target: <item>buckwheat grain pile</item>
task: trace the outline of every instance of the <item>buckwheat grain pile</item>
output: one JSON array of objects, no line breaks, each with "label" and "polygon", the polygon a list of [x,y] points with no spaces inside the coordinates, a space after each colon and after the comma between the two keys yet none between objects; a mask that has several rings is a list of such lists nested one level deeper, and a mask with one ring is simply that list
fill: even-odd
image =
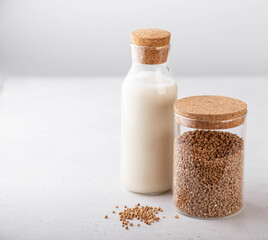
[{"label": "buckwheat grain pile", "polygon": [[173,199],[175,206],[179,211],[192,216],[209,218],[212,217],[221,217],[230,215],[240,210],[242,206],[243,169],[244,144],[242,139],[236,135],[228,132],[216,131],[195,130],[187,132],[175,139],[174,146],[174,174]]},{"label": "buckwheat grain pile", "polygon": [[[160,221],[160,217],[156,216],[161,212],[164,210],[160,207],[154,207],[146,205],[147,206],[142,206],[138,203],[134,208],[129,208],[125,205],[124,209],[123,210],[119,212],[120,221],[122,221],[122,227],[126,229],[127,230],[129,230],[129,227],[134,227],[134,223],[130,221],[136,220],[134,219],[141,221],[139,222],[144,222],[144,224],[150,225],[155,222],[159,222]],[[178,219],[180,217],[176,214],[174,218]],[[108,215],[105,215],[104,219],[108,219]],[[137,226],[139,227],[141,226],[138,222]],[[119,208],[117,204],[115,208]],[[115,213],[115,211],[112,212]],[[165,218],[165,216],[162,217]]]},{"label": "buckwheat grain pile", "polygon": [[125,206],[125,208],[123,211],[119,212],[120,217],[120,221],[122,221],[122,227],[127,227],[129,223],[129,226],[133,226],[133,223],[131,223],[128,221],[135,219],[140,220],[140,221],[145,223],[145,224],[149,225],[154,222],[157,222],[161,219],[155,215],[162,211],[163,210],[159,207],[140,206],[140,204],[138,204],[133,208],[127,208],[127,206]]}]

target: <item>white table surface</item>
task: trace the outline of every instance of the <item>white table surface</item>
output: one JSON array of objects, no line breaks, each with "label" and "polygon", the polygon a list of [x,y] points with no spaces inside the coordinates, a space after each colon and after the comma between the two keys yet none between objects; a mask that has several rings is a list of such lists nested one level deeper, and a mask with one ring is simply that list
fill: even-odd
[{"label": "white table surface", "polygon": [[[268,77],[227,77],[199,77],[178,79],[179,97],[201,94],[216,94],[240,98],[248,103],[249,112],[247,130],[247,143],[245,169],[244,208],[239,214],[230,218],[215,220],[198,220],[179,215],[180,219],[174,219],[175,211],[172,206],[171,193],[155,196],[145,196],[131,193],[123,189],[120,183],[120,86],[122,78],[97,78],[87,79],[75,78],[71,79],[41,78],[9,78],[5,83],[0,99],[0,240],[52,240],[61,239],[65,240],[104,239],[220,239],[268,239],[268,93]],[[164,211],[161,215],[167,218],[150,226],[142,224],[140,228],[134,227],[127,231],[122,228],[118,216],[111,214],[117,203],[121,210],[124,205],[133,206],[137,203],[163,207]],[[105,214],[109,214],[109,220],[104,219]]]}]

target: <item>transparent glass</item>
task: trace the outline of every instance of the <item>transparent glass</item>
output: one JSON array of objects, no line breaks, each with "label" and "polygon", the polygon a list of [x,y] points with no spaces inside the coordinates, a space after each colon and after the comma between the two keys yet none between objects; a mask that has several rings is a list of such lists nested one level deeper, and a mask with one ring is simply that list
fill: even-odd
[{"label": "transparent glass", "polygon": [[[174,148],[173,196],[173,201],[174,205],[179,212],[192,217],[201,218],[216,218],[229,216],[239,212],[242,207],[243,193],[243,181],[244,153],[246,126],[246,115],[239,117],[231,121],[242,123],[239,126],[227,129],[204,129],[190,128],[182,125],[175,121]],[[197,120],[187,118],[188,122],[192,123]],[[175,119],[183,117],[175,113]],[[225,121],[221,121],[224,127]],[[211,120],[211,127],[214,123]]]},{"label": "transparent glass", "polygon": [[[146,194],[157,194],[170,190],[172,185],[172,167],[173,163],[172,159],[173,133],[173,103],[177,98],[177,87],[170,70],[167,62],[161,61],[161,54],[162,48],[158,48],[155,56],[161,64],[143,64],[147,59],[146,53],[148,53],[146,47],[131,45],[132,55],[132,65],[127,76],[122,84],[121,95],[121,181],[126,189],[137,193]],[[163,51],[169,50],[169,46],[165,46]],[[149,47],[149,52],[153,49]]]}]

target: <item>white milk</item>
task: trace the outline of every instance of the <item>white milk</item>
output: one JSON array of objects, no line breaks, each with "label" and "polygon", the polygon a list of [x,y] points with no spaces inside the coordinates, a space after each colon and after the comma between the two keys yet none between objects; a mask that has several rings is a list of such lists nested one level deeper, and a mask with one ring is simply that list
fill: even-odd
[{"label": "white milk", "polygon": [[173,79],[160,75],[156,72],[139,72],[138,74],[129,76],[123,83],[122,88],[122,118],[121,127],[121,176],[124,186],[130,191],[142,193],[158,193],[166,191],[170,189],[172,185],[172,157],[173,135],[173,103],[177,98],[177,85]]}]

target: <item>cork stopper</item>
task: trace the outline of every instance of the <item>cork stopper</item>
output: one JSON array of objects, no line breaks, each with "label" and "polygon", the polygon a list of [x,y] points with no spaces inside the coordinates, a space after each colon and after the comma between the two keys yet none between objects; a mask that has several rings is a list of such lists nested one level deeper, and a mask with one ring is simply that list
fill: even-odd
[{"label": "cork stopper", "polygon": [[137,29],[139,30],[134,30],[131,34],[131,41],[134,46],[135,44],[134,54],[135,60],[143,64],[150,64],[152,65],[165,63],[167,60],[169,48],[171,34],[167,31],[158,29]]},{"label": "cork stopper", "polygon": [[140,46],[155,47],[159,47],[166,46],[170,44],[170,36],[171,36],[170,32],[164,30],[158,29],[136,29],[138,30],[134,30],[131,34],[132,44]]},{"label": "cork stopper", "polygon": [[174,103],[174,110],[176,114],[176,121],[181,125],[188,127],[200,129],[226,129],[236,127],[241,125],[244,123],[247,110],[247,104],[240,100],[232,98],[221,96],[217,96],[205,95],[203,96],[195,96],[183,98],[179,100]]}]

